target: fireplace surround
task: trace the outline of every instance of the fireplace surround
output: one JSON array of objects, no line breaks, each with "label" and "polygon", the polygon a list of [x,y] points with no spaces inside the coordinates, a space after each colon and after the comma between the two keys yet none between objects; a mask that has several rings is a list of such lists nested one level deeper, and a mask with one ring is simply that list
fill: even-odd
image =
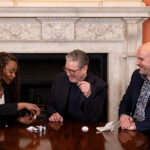
[{"label": "fireplace surround", "polygon": [[107,54],[107,73],[108,95],[107,113],[108,117],[108,121],[114,120],[113,121],[117,122],[118,116],[118,106],[130,80],[130,77],[133,71],[136,67],[135,63],[136,57],[136,51],[139,46],[142,42],[142,25],[144,21],[150,16],[150,7],[78,7],[27,7],[4,7],[0,9],[0,50],[12,53],[16,53],[20,54],[25,53],[31,53],[35,54],[40,53],[42,54],[51,53],[51,54],[56,53],[60,54],[67,53],[75,49],[79,49],[83,50],[88,53],[103,53]]}]

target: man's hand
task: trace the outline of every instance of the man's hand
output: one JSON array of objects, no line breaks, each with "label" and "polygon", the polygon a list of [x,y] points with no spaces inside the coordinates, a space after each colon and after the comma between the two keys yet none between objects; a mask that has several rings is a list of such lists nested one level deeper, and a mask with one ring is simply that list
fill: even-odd
[{"label": "man's hand", "polygon": [[119,123],[122,129],[126,129],[130,128],[131,125],[132,127],[133,119],[133,118],[127,115],[124,114],[120,116],[120,118]]},{"label": "man's hand", "polygon": [[63,117],[58,113],[54,113],[49,117],[49,121],[52,122],[63,122]]},{"label": "man's hand", "polygon": [[136,130],[136,126],[134,122],[133,121],[128,129],[129,130]]},{"label": "man's hand", "polygon": [[51,127],[55,130],[59,130],[60,128],[63,124],[63,122],[51,122],[49,123],[50,127]]},{"label": "man's hand", "polygon": [[35,115],[40,115],[40,109],[37,105],[29,103],[18,103],[18,110],[21,110],[25,108],[30,111]]},{"label": "man's hand", "polygon": [[77,84],[79,87],[82,93],[83,93],[86,98],[88,98],[91,94],[91,86],[89,82],[83,81],[78,82]]}]

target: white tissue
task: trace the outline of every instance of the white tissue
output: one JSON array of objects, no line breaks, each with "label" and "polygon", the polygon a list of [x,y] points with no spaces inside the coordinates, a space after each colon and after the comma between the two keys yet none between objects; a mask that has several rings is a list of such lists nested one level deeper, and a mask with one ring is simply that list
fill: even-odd
[{"label": "white tissue", "polygon": [[111,132],[114,131],[114,125],[112,120],[111,122],[109,122],[103,127],[96,127],[97,130],[101,132],[105,131],[109,131],[110,129]]},{"label": "white tissue", "polygon": [[27,131],[33,132],[31,131],[36,131],[38,129],[33,126],[31,126],[25,129],[29,130]]}]

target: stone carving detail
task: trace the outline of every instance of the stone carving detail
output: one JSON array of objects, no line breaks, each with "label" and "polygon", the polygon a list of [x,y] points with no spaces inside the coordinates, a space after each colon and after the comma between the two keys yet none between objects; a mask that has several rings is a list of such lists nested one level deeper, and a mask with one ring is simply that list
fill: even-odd
[{"label": "stone carving detail", "polygon": [[41,30],[40,24],[37,21],[33,23],[33,20],[31,20],[28,18],[29,19],[27,23],[24,19],[18,20],[18,18],[13,20],[10,19],[9,21],[2,19],[0,21],[0,40],[20,40],[18,41],[25,40],[40,40],[40,36]]},{"label": "stone carving detail", "polygon": [[39,18],[40,22],[41,20],[42,28],[42,39],[45,40],[70,40],[74,39],[74,23],[76,19],[73,19],[69,18],[71,19],[67,18],[69,19],[63,18]]},{"label": "stone carving detail", "polygon": [[103,19],[81,19],[76,25],[76,39],[79,40],[113,40],[111,41],[118,40],[123,40],[124,38],[124,24],[123,22],[119,23],[118,24],[116,20],[116,22],[111,20],[106,20],[102,18]]},{"label": "stone carving detail", "polygon": [[21,26],[18,24],[12,24],[9,29],[10,34],[14,36],[19,36],[21,33]]},{"label": "stone carving detail", "polygon": [[74,35],[73,28],[73,26],[67,23],[48,23],[44,25],[43,26],[42,38],[46,40],[57,40],[57,39],[61,40],[61,39],[65,40],[70,39],[70,40],[73,39]]}]

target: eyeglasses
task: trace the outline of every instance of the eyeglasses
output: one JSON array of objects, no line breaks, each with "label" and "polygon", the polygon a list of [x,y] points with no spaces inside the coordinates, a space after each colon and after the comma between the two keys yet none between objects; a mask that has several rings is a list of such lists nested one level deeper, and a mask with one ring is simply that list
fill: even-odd
[{"label": "eyeglasses", "polygon": [[64,66],[63,68],[66,73],[69,72],[70,74],[74,74],[78,71],[82,69],[82,68],[76,70],[72,70],[67,68]]}]

